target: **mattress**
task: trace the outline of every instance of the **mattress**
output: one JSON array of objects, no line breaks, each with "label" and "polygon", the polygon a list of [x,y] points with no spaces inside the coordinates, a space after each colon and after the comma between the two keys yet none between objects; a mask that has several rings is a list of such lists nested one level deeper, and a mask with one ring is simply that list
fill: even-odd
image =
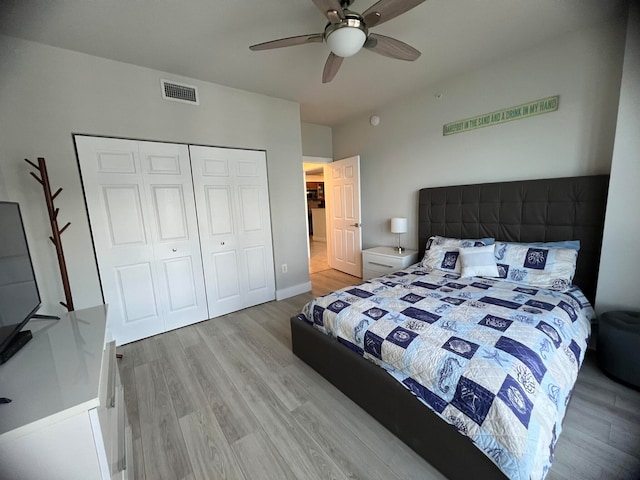
[{"label": "mattress", "polygon": [[298,317],[384,369],[430,409],[468,438],[511,479],[543,479],[549,470],[568,401],[585,353],[594,314],[592,307],[577,286],[561,293],[495,279],[465,278],[435,270],[428,272],[418,264],[393,274],[343,289],[315,299],[307,304]]}]

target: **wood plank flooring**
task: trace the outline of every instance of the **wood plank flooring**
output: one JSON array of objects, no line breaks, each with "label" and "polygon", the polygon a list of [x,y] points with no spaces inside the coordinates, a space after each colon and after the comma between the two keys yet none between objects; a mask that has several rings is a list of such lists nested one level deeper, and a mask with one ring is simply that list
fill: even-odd
[{"label": "wood plank flooring", "polygon": [[331,269],[328,263],[327,244],[326,242],[318,241],[314,241],[313,236],[309,236],[309,241],[310,250],[309,269],[311,275],[323,271]]},{"label": "wood plank flooring", "polygon": [[[132,426],[134,452],[133,465],[136,479],[245,479],[360,479],[365,480],[440,479],[444,477],[292,353],[289,320],[311,298],[360,281],[331,269],[312,275],[313,293],[265,304],[123,346],[117,350],[125,356],[118,363],[125,389],[125,402]],[[592,357],[588,356],[580,373],[557,447],[553,467],[547,478],[551,480],[579,479],[640,480],[640,393],[612,381],[601,373]]]}]

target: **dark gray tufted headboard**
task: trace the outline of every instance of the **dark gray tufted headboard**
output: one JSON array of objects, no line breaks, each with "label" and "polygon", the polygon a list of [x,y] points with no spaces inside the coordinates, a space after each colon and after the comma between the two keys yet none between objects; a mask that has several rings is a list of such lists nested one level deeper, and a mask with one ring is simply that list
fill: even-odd
[{"label": "dark gray tufted headboard", "polygon": [[461,238],[493,237],[498,240],[518,242],[580,240],[581,244],[574,281],[583,291],[593,304],[595,298],[609,177],[605,175],[493,183],[421,189],[419,193],[419,248],[422,256],[428,238],[433,235]]}]

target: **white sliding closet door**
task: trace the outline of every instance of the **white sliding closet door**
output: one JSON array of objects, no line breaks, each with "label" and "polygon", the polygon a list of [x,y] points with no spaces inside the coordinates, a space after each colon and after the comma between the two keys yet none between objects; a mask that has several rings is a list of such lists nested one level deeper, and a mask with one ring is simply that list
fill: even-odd
[{"label": "white sliding closet door", "polygon": [[214,317],[275,299],[275,285],[265,152],[258,151],[194,146],[190,146],[194,185],[198,214],[201,246],[210,316]]},{"label": "white sliding closet door", "polygon": [[75,136],[76,143],[104,297],[111,311],[109,327],[118,344],[126,343],[206,319],[208,315],[188,149],[186,145],[169,144],[94,137]]}]

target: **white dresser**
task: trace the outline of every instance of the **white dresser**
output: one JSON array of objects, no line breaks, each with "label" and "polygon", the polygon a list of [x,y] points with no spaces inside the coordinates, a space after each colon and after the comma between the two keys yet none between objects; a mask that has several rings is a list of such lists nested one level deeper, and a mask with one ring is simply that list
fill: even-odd
[{"label": "white dresser", "polygon": [[131,430],[128,424],[124,403],[124,394],[116,363],[114,341],[105,345],[107,310],[106,305],[67,313],[59,321],[33,319],[26,325],[33,333],[33,339],[0,368],[0,397],[10,398],[12,403],[0,404],[0,477],[15,479],[50,479],[79,480],[125,478],[132,476],[126,460],[131,458]]},{"label": "white dresser", "polygon": [[386,275],[410,266],[418,261],[418,250],[405,249],[402,253],[398,253],[397,248],[382,246],[367,249],[362,251],[363,275],[363,280],[369,280],[369,279]]}]

